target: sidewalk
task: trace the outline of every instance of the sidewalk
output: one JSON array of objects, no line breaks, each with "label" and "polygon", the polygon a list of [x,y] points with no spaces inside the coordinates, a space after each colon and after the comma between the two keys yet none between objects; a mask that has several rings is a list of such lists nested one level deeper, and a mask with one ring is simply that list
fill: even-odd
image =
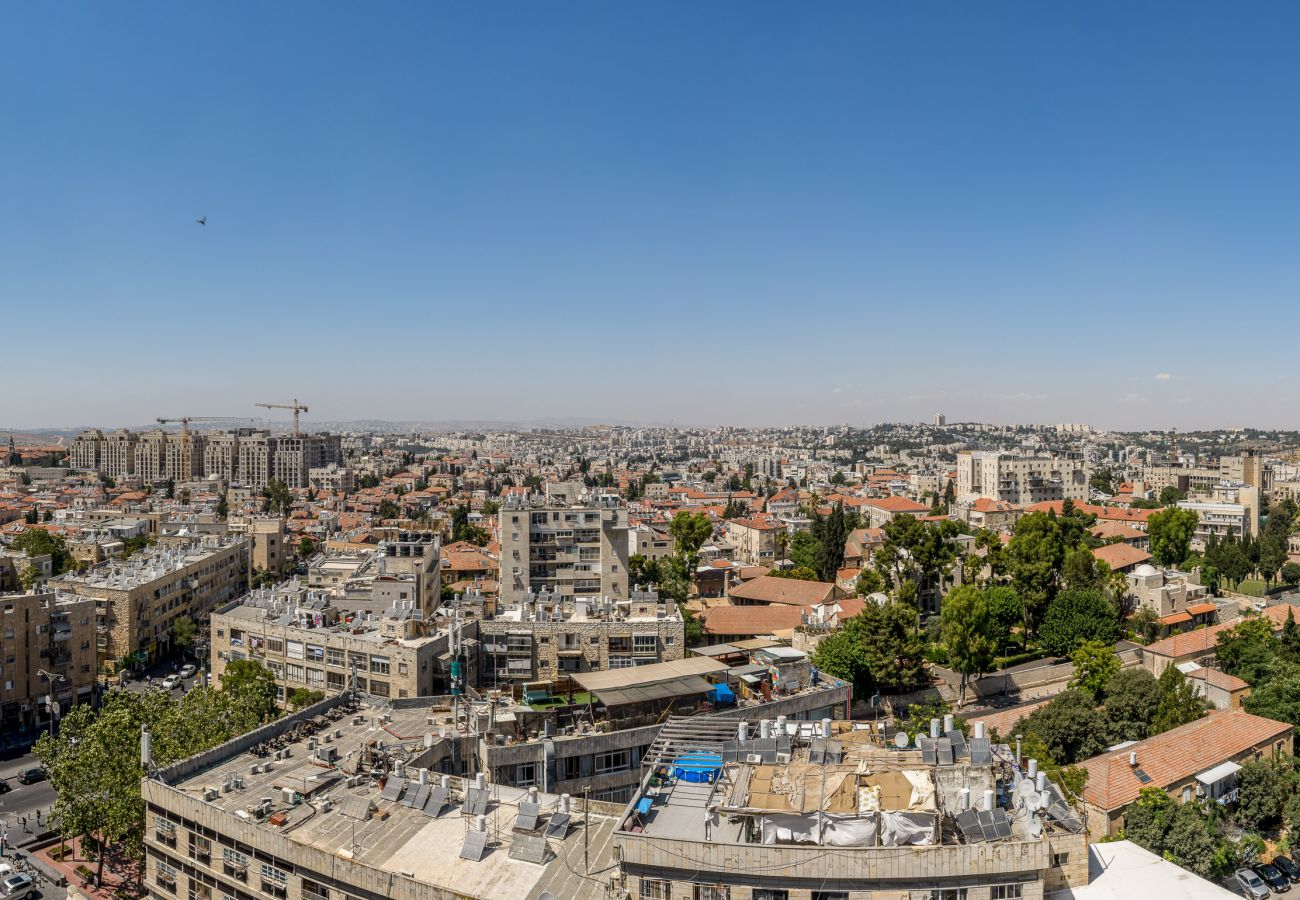
[{"label": "sidewalk", "polygon": [[127,859],[114,849],[110,849],[104,868],[104,884],[97,889],[77,868],[82,866],[91,873],[92,878],[97,869],[97,863],[84,857],[81,852],[79,839],[71,839],[63,845],[68,851],[62,860],[55,860],[51,854],[57,854],[61,845],[57,842],[41,850],[31,853],[32,858],[51,870],[57,872],[67,880],[69,896],[80,896],[97,900],[112,900],[116,897],[128,896],[135,897],[140,896],[137,887],[139,865],[135,860]]}]

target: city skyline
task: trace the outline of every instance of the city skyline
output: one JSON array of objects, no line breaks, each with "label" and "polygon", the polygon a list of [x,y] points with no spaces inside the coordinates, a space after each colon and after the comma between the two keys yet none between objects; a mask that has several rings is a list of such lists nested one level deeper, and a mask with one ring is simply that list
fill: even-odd
[{"label": "city skyline", "polygon": [[[528,8],[393,7],[383,19],[339,3],[295,8],[136,6],[137,16],[87,4],[77,9],[16,8],[0,45],[11,136],[1,147],[0,264],[11,325],[3,428],[145,423],[160,415],[239,415],[254,401],[308,397],[315,420],[568,420],[736,425],[951,420],[1088,423],[1121,429],[1290,425],[1300,411],[1300,361],[1259,339],[1300,325],[1292,247],[1300,216],[1290,164],[1300,133],[1285,88],[1300,72],[1287,41],[1300,12],[1280,4],[1235,11],[1209,4],[1074,8],[1017,4],[896,9],[829,4],[812,15],[777,5]],[[1226,366],[1207,362],[1214,334],[1231,335]]]}]

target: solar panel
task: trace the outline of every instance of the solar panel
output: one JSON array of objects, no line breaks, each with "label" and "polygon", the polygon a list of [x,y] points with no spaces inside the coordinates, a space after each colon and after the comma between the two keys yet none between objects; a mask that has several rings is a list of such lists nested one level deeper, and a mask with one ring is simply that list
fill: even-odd
[{"label": "solar panel", "polygon": [[428,816],[436,818],[441,815],[442,811],[448,800],[449,790],[443,787],[439,786],[432,790],[423,807],[423,812]]},{"label": "solar panel", "polygon": [[957,825],[967,842],[977,842],[983,840],[983,832],[979,824],[976,811],[969,809],[958,814],[955,819]]},{"label": "solar panel", "polygon": [[487,788],[470,788],[466,793],[462,811],[463,815],[481,815],[486,813],[489,799]]},{"label": "solar panel", "polygon": [[951,766],[954,761],[954,754],[952,745],[950,739],[946,738],[939,738],[936,743],[937,764],[943,766]]},{"label": "solar panel", "polygon": [[990,739],[986,738],[975,738],[970,741],[969,748],[970,761],[972,765],[992,765],[992,755]]},{"label": "solar panel", "polygon": [[406,784],[406,779],[399,777],[390,777],[381,793],[381,798],[387,801],[394,802],[398,800]]},{"label": "solar panel", "polygon": [[1133,770],[1140,783],[1146,784],[1152,781],[1151,777],[1142,769],[1140,767]]},{"label": "solar panel", "polygon": [[532,802],[524,801],[519,803],[519,810],[514,827],[517,830],[532,831],[536,829],[540,812],[539,805]]},{"label": "solar panel", "polygon": [[515,834],[508,854],[510,858],[540,865],[546,864],[549,849],[545,838],[537,835]]},{"label": "solar panel", "polygon": [[414,808],[421,809],[427,800],[432,787],[427,784],[419,784],[412,790],[408,790],[405,797],[402,801],[404,805]]},{"label": "solar panel", "polygon": [[1004,809],[997,807],[992,812],[992,822],[997,838],[1002,839],[1011,837],[1012,832],[1010,823],[1007,815]]},{"label": "solar panel", "polygon": [[826,741],[822,738],[815,738],[810,742],[809,757],[809,763],[819,765],[826,763]]},{"label": "solar panel", "polygon": [[477,861],[481,860],[485,852],[488,834],[483,832],[473,830],[467,832],[464,843],[460,851],[459,858]]},{"label": "solar panel", "polygon": [[918,735],[916,739],[917,745],[921,751],[922,755],[922,763],[928,765],[938,765],[938,758],[934,740],[928,737]]},{"label": "solar panel", "polygon": [[977,814],[979,825],[983,834],[984,841],[992,841],[997,839],[999,835],[998,828],[994,821],[992,811],[979,810]]},{"label": "solar panel", "polygon": [[959,747],[965,747],[967,743],[965,736],[959,729],[953,729],[946,732],[946,736],[955,750]]},{"label": "solar panel", "polygon": [[545,834],[547,838],[559,839],[562,840],[566,837],[570,820],[570,814],[556,811],[550,818]]},{"label": "solar panel", "polygon": [[832,740],[827,742],[826,751],[826,762],[829,764],[837,764],[843,761],[843,746],[842,742]]}]

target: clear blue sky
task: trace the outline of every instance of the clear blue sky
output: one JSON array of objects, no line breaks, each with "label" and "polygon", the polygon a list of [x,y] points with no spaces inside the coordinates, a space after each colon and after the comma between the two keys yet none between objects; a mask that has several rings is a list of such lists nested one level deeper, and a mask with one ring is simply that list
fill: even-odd
[{"label": "clear blue sky", "polygon": [[708,423],[851,422],[930,418],[1088,422],[1118,426],[1298,425],[1300,247],[1299,5],[1202,3],[160,3],[8,4],[0,21],[0,293],[4,370],[0,426],[113,425],[166,415],[252,414],[255,400],[307,399],[314,419],[571,417]]}]

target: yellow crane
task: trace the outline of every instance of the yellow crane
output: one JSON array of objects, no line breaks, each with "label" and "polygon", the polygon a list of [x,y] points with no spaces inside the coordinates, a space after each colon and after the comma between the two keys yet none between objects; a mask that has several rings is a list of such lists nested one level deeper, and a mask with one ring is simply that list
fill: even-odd
[{"label": "yellow crane", "polygon": [[193,422],[210,423],[229,423],[238,422],[242,423],[251,421],[252,417],[185,416],[187,417],[158,417],[156,421],[160,424],[178,423],[181,425],[180,436],[182,445],[181,458],[181,481],[187,481],[193,477],[192,456],[192,444],[190,437],[189,424]]},{"label": "yellow crane", "polygon": [[269,409],[291,409],[293,412],[293,417],[294,437],[300,436],[299,421],[299,416],[300,412],[309,412],[308,405],[302,404],[295,398],[292,402],[282,403],[260,402],[255,404],[256,406]]}]

